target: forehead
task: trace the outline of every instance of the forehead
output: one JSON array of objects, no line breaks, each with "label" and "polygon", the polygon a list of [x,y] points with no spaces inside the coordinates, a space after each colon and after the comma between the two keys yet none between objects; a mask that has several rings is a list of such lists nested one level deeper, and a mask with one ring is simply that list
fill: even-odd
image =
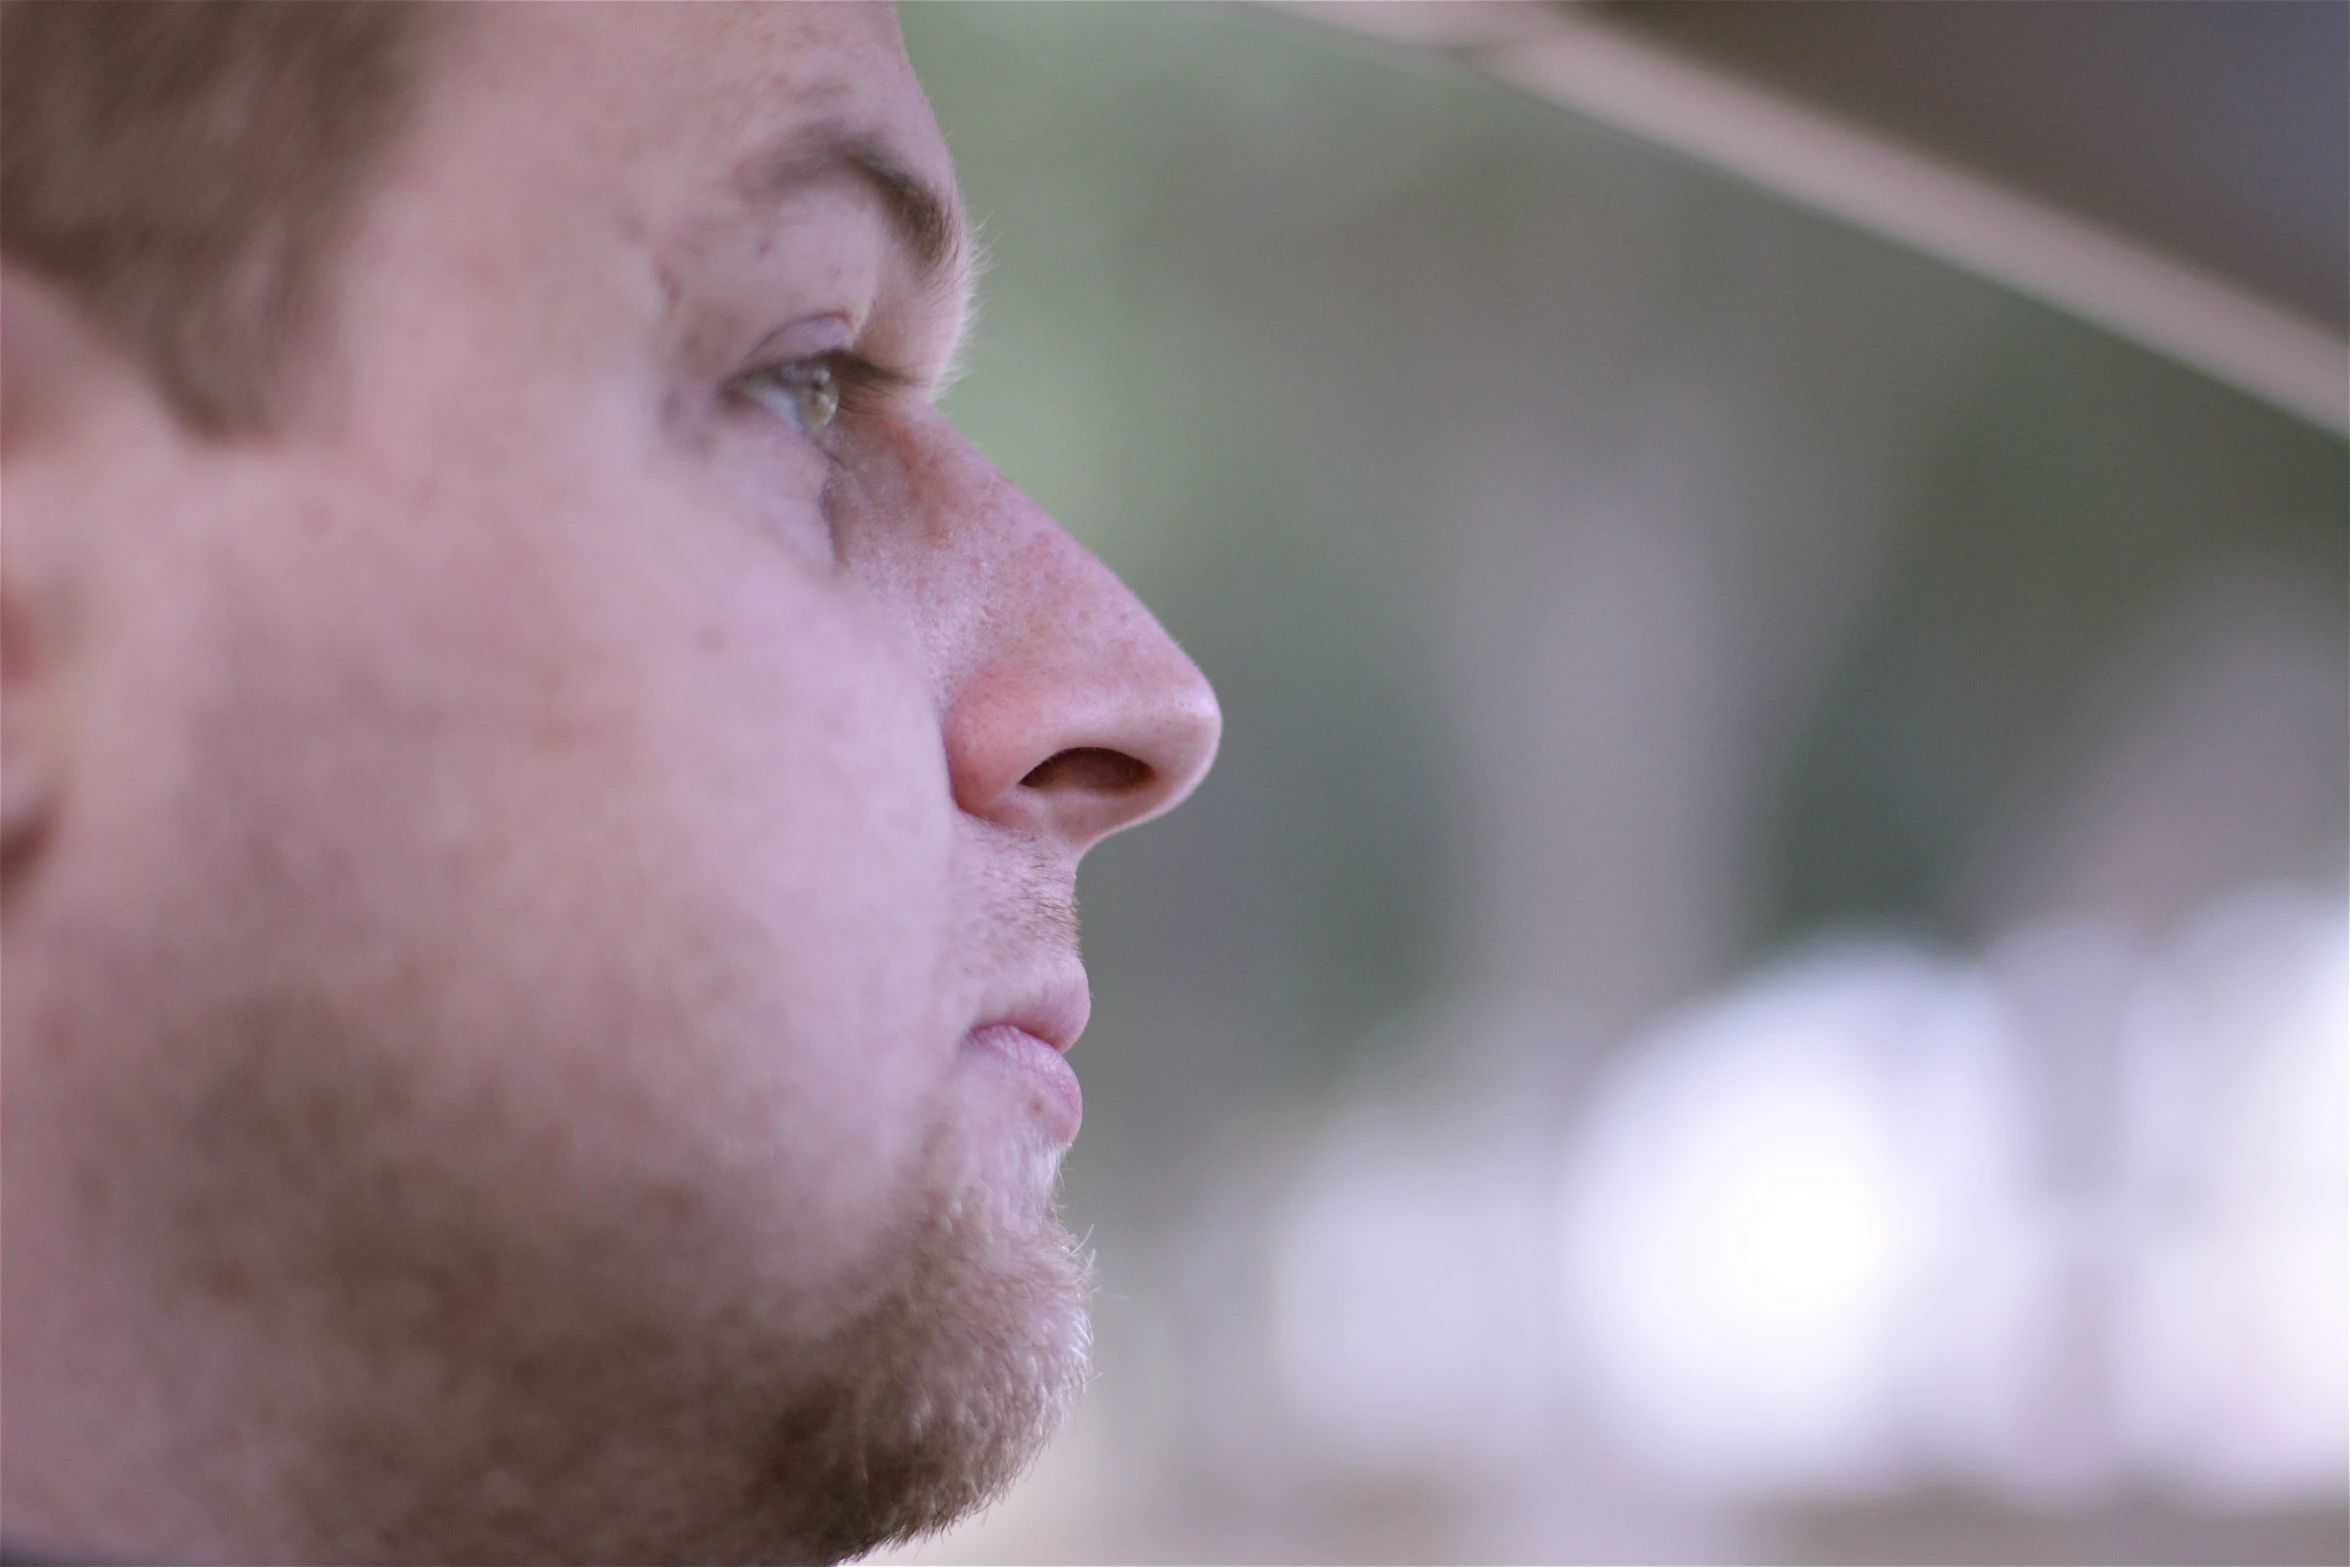
[{"label": "forehead", "polygon": [[893,9],[861,0],[799,3],[500,5],[452,8],[443,24],[445,45],[430,76],[456,91],[486,87],[498,98],[578,128],[603,127],[597,142],[607,151],[691,142],[827,117],[893,130],[923,145],[906,149],[937,164],[924,172],[944,177],[946,155],[900,43]]},{"label": "forehead", "polygon": [[419,115],[428,158],[467,165],[482,195],[527,169],[526,190],[507,189],[497,199],[542,209],[558,203],[575,212],[606,212],[652,243],[757,190],[768,174],[821,144],[864,148],[912,184],[943,198],[959,238],[951,160],[899,40],[894,10],[885,4],[843,0],[839,3],[662,5],[506,5],[444,8]]}]

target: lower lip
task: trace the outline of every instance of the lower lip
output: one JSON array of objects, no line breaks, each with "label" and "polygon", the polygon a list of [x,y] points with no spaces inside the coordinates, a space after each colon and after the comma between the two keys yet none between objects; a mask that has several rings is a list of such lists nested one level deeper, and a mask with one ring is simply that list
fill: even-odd
[{"label": "lower lip", "polygon": [[1076,1075],[1062,1054],[1041,1038],[1009,1024],[995,1024],[976,1029],[966,1036],[965,1047],[1007,1065],[1029,1095],[1037,1117],[1062,1144],[1074,1141],[1082,1118],[1082,1095]]}]

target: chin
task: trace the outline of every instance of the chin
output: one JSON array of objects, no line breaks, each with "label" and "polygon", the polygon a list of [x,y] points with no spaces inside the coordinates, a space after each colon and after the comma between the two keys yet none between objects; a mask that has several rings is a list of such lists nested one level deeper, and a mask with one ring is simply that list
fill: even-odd
[{"label": "chin", "polygon": [[[945,1117],[934,1124],[863,1260],[812,1313],[808,1299],[755,1298],[739,1232],[685,1240],[655,1212],[604,1213],[603,1245],[542,1247],[465,1302],[370,1348],[331,1411],[305,1422],[282,1529],[265,1527],[225,1555],[320,1562],[833,1561],[937,1530],[1001,1495],[1044,1447],[1088,1375],[1090,1265],[1060,1221],[1054,1200],[1059,1150],[1033,1131],[989,1118]],[[474,1211],[455,1238],[487,1248]]]},{"label": "chin", "polygon": [[831,1336],[810,1359],[832,1368],[805,1388],[776,1427],[766,1463],[792,1514],[789,1537],[815,1560],[837,1559],[940,1529],[1000,1496],[1042,1450],[1081,1388],[1089,1366],[1089,1263],[1058,1218],[1052,1199],[1061,1150],[1041,1137],[1013,1137],[982,1154],[941,1148],[935,1167],[951,1175],[895,1244],[897,1279]]}]

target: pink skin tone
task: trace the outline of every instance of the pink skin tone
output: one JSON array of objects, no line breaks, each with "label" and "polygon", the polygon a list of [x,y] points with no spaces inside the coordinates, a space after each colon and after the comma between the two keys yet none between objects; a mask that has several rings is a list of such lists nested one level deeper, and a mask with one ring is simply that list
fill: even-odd
[{"label": "pink skin tone", "polygon": [[[397,1078],[378,1153],[550,1270],[592,1251],[684,1313],[754,1301],[788,1330],[819,1333],[884,1262],[928,1142],[943,1136],[997,1180],[1047,1183],[1080,1113],[1066,1052],[1087,1017],[1072,898],[1078,858],[1103,836],[1172,807],[1207,770],[1220,724],[1208,685],[1138,602],[931,408],[963,329],[969,284],[960,240],[927,267],[869,182],[837,173],[747,190],[755,151],[852,135],[952,201],[949,156],[881,6],[491,8],[451,15],[420,102],[343,259],[334,325],[277,434],[213,445],[182,432],[148,384],[36,279],[8,279],[6,373],[8,819],[5,1262],[7,1527],[87,1547],[246,1546],[269,1518],[270,1428],[250,1421],[252,1497],[197,1494],[186,1400],[232,1409],[250,1363],[314,1321],[271,1317],[228,1283],[196,1290],[153,1237],[213,1225],[220,1254],[268,1256],[310,1182],[255,1174],[270,1119],[238,1121],[231,1155],[204,1140],[225,1094],[286,1081],[228,1049],[202,1020],[302,1018],[290,1104],[371,1107]],[[810,432],[751,378],[839,350],[901,373]],[[660,1199],[688,1216],[662,1231],[612,1224]]]}]

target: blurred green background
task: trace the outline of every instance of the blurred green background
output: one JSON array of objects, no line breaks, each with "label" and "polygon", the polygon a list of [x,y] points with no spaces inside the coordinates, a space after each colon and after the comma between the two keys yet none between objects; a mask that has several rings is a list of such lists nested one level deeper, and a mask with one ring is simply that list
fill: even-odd
[{"label": "blurred green background", "polygon": [[949,412],[978,445],[1149,602],[1219,688],[1228,727],[1215,774],[1176,816],[1097,850],[1080,881],[1097,1019],[1078,1050],[1088,1121],[1068,1167],[1067,1211],[1100,1254],[1100,1379],[1077,1426],[1023,1493],[920,1559],[2344,1559],[2340,1483],[2186,1503],[2124,1446],[2051,1492],[1918,1465],[1867,1487],[1708,1488],[1622,1454],[1568,1391],[1466,1480],[1421,1460],[1320,1454],[1277,1369],[1280,1214],[1335,1118],[1478,1124],[1472,1100],[1533,1116],[1539,1167],[1617,1057],[1656,1021],[1821,931],[1862,930],[1965,956],[2036,920],[2080,920],[2148,952],[2233,888],[2280,885],[2339,900],[2350,802],[2344,663],[2350,465],[2343,442],[2026,299],[1430,61],[1389,54],[1278,15],[1205,5],[909,4],[902,20],[988,249],[983,308]]}]

